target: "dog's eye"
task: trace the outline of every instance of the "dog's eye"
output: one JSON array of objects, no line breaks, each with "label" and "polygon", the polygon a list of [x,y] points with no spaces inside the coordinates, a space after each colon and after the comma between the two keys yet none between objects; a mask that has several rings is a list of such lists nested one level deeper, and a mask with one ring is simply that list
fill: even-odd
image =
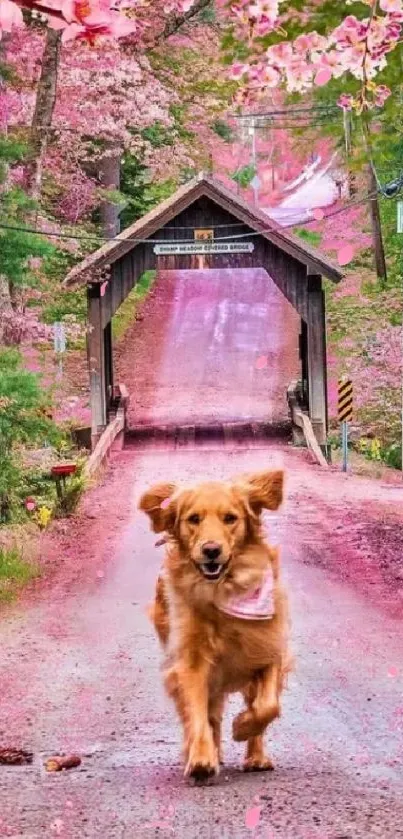
[{"label": "dog's eye", "polygon": [[232,524],[236,522],[237,521],[237,517],[235,514],[231,513],[227,513],[224,517],[224,523],[227,524]]},{"label": "dog's eye", "polygon": [[188,523],[196,525],[200,523],[200,516],[197,514],[193,514],[188,517]]}]

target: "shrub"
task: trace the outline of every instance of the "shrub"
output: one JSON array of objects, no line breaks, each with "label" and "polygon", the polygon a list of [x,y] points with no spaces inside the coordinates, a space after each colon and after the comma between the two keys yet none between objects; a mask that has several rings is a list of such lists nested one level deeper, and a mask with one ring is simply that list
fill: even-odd
[{"label": "shrub", "polygon": [[60,437],[60,433],[48,416],[49,404],[46,394],[41,389],[37,375],[23,369],[20,355],[16,349],[0,350],[0,521],[7,521],[11,518],[13,509],[16,505],[22,488],[23,472],[20,462],[20,450],[22,445],[29,446],[54,442]]},{"label": "shrub", "polygon": [[9,602],[14,598],[18,590],[25,584],[39,575],[39,570],[36,565],[25,560],[20,549],[15,546],[10,548],[0,547],[0,602]]}]

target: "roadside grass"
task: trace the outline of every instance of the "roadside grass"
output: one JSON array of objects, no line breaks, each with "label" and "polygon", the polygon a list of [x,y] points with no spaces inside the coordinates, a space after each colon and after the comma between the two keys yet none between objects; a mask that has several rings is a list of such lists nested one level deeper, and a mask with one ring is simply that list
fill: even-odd
[{"label": "roadside grass", "polygon": [[136,285],[119,308],[112,320],[112,331],[113,339],[118,342],[122,340],[127,330],[135,319],[139,306],[147,296],[153,286],[156,276],[156,271],[149,270],[145,272],[139,279]]},{"label": "roadside grass", "polygon": [[[368,268],[352,266],[356,270],[351,271],[339,287],[326,283],[328,335],[328,348],[330,359],[330,376],[334,388],[340,376],[347,375],[352,379],[354,387],[354,423],[362,438],[371,437],[379,441],[379,452],[376,458],[398,469],[401,463],[401,357],[397,349],[400,341],[402,318],[401,290],[393,281],[384,289],[377,282],[372,271]],[[337,418],[331,413],[331,426],[337,428]],[[367,458],[374,459],[369,446]]]},{"label": "roadside grass", "polygon": [[8,603],[14,600],[17,596],[20,590],[28,583],[40,575],[39,567],[35,564],[24,559],[21,549],[15,546],[10,548],[4,547],[0,547],[0,603]]}]

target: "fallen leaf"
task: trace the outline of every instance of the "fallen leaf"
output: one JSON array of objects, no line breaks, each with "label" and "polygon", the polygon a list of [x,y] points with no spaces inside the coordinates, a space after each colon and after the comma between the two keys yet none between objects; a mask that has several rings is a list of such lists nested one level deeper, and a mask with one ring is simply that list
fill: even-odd
[{"label": "fallen leaf", "polygon": [[267,357],[265,356],[261,356],[257,358],[256,363],[255,365],[257,369],[262,369],[267,366]]},{"label": "fallen leaf", "polygon": [[247,810],[245,820],[245,824],[247,828],[253,830],[259,824],[261,812],[261,807],[256,806]]}]

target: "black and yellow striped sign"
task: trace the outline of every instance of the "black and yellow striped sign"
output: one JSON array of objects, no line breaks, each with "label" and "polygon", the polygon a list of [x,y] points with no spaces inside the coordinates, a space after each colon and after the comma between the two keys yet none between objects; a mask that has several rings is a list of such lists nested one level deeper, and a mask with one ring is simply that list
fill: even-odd
[{"label": "black and yellow striped sign", "polygon": [[350,422],[353,417],[353,385],[351,380],[347,380],[339,380],[338,385],[338,419],[340,423],[345,422]]}]

